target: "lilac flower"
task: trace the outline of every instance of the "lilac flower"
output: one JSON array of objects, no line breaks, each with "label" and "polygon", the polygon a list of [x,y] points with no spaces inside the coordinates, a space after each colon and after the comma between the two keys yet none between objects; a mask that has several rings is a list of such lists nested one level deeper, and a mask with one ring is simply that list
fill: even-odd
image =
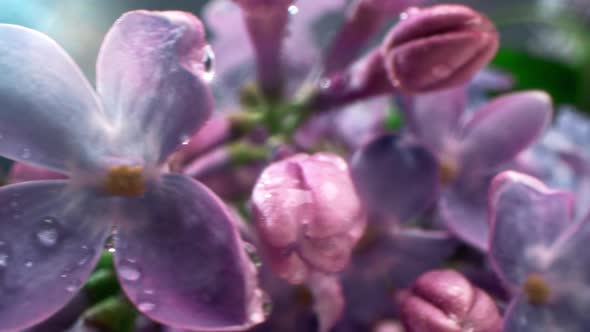
[{"label": "lilac flower", "polygon": [[421,10],[408,11],[406,16],[388,35],[382,46],[382,52],[385,63],[392,80],[398,83],[402,89],[412,92],[423,92],[444,88],[449,88],[466,82],[480,69],[488,63],[495,54],[498,47],[498,37],[494,26],[486,17],[467,7],[459,5],[441,5]]},{"label": "lilac flower", "polygon": [[587,146],[588,139],[590,139],[590,122],[586,116],[569,107],[561,107],[553,125],[538,143],[523,153],[518,159],[520,170],[541,179],[548,186],[572,192],[576,197],[576,217],[584,217],[590,210],[590,150]]},{"label": "lilac flower", "polygon": [[410,290],[401,297],[401,315],[404,325],[408,332],[456,332],[467,331],[490,332],[499,332],[502,321],[494,301],[482,290],[473,286],[463,275],[451,270],[436,270],[427,273],[418,278]]},{"label": "lilac flower", "polygon": [[253,190],[252,199],[258,232],[270,265],[280,276],[293,283],[303,283],[312,271],[331,273],[339,272],[347,266],[351,250],[362,234],[366,221],[365,212],[357,196],[348,173],[348,166],[340,157],[327,153],[319,153],[311,156],[299,154],[275,163],[264,170]]},{"label": "lilac flower", "polygon": [[472,116],[464,113],[464,90],[456,89],[416,97],[411,108],[406,111],[409,133],[402,138],[390,134],[374,140],[356,153],[352,160],[352,172],[359,191],[373,209],[387,215],[392,215],[404,220],[414,217],[437,200],[440,212],[449,229],[466,242],[482,250],[486,247],[487,229],[485,200],[489,179],[499,171],[509,166],[516,156],[539,137],[550,120],[551,105],[549,96],[542,92],[535,91],[515,93],[496,98],[484,106]]},{"label": "lilac flower", "polygon": [[0,135],[0,155],[68,175],[70,180],[33,181],[0,188],[0,200],[4,203],[0,218],[0,330],[20,330],[43,320],[64,306],[90,274],[113,227],[116,252],[115,263],[122,288],[138,309],[154,320],[180,328],[210,330],[245,327],[262,319],[253,266],[243,251],[233,218],[220,200],[201,184],[181,175],[160,174],[160,168],[168,155],[203,125],[211,112],[212,104],[208,86],[208,55],[203,26],[198,19],[188,13],[135,11],[123,15],[109,31],[102,46],[97,65],[97,94],[93,91],[74,63],[57,44],[43,34],[18,26],[0,25],[0,70],[3,78],[0,82]]},{"label": "lilac flower", "polygon": [[352,249],[363,233],[366,221],[365,213],[352,184],[346,163],[338,156],[326,153],[319,153],[311,156],[299,154],[275,163],[264,170],[253,191],[252,200],[258,233],[263,251],[263,255],[270,266],[279,276],[294,284],[306,283],[310,287],[315,299],[315,309],[319,317],[321,331],[327,331],[340,316],[344,305],[338,280],[332,274],[342,271],[348,264]]},{"label": "lilac flower", "polygon": [[496,177],[491,186],[489,199],[491,232],[489,257],[496,272],[514,296],[505,314],[504,331],[587,331],[590,325],[586,310],[590,304],[590,297],[587,289],[589,278],[586,250],[590,228],[588,217],[577,219],[573,218],[573,197],[570,193],[551,190],[535,178],[515,172],[504,172]]},{"label": "lilac flower", "polygon": [[405,229],[399,226],[393,227],[384,222],[377,222],[373,219],[369,223],[364,235],[355,249],[352,256],[351,263],[343,273],[341,277],[346,304],[345,313],[341,321],[337,325],[337,330],[342,332],[369,331],[376,321],[385,317],[397,317],[397,308],[392,304],[397,289],[409,287],[419,275],[429,270],[439,268],[445,260],[449,258],[456,248],[457,243],[448,232],[411,229]]}]

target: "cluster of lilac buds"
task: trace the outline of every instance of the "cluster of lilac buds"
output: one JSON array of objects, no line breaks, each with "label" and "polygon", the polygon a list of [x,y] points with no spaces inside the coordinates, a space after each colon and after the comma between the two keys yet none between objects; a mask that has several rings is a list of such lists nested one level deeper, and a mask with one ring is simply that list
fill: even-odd
[{"label": "cluster of lilac buds", "polygon": [[199,18],[187,12],[138,10],[123,14],[110,28],[97,55],[95,90],[64,50],[48,36],[22,26],[0,24],[0,155],[14,161],[0,194],[0,331],[59,331],[426,332],[477,332],[590,331],[590,276],[584,246],[590,237],[590,121],[574,111],[561,111],[554,125],[551,95],[540,90],[514,91],[488,99],[488,93],[511,89],[510,77],[486,68],[500,47],[496,27],[486,16],[466,6],[441,4],[429,7],[420,0],[210,0]]}]

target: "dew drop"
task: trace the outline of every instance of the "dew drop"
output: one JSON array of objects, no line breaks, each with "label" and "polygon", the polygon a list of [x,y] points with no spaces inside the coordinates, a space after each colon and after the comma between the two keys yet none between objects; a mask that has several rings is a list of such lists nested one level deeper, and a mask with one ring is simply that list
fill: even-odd
[{"label": "dew drop", "polygon": [[113,230],[113,231],[110,236],[109,236],[105,242],[104,249],[111,253],[115,253],[116,251],[115,246],[116,230]]},{"label": "dew drop", "polygon": [[154,295],[155,293],[156,292],[152,289],[147,289],[143,291],[144,294],[149,295]]},{"label": "dew drop", "polygon": [[119,275],[124,279],[128,281],[136,281],[140,279],[141,277],[141,272],[135,267],[128,265],[121,265],[118,269]]},{"label": "dew drop", "polygon": [[31,158],[31,152],[28,148],[24,148],[21,154],[21,156],[23,159],[27,159]]},{"label": "dew drop", "polygon": [[262,261],[260,256],[257,251],[256,247],[252,244],[247,242],[244,243],[244,248],[249,257],[252,262],[257,268],[261,266],[262,265]]},{"label": "dew drop", "polygon": [[295,15],[299,13],[299,8],[295,5],[290,5],[288,8],[288,13],[291,15]]},{"label": "dew drop", "polygon": [[321,89],[329,89],[331,87],[332,83],[330,79],[322,79],[319,84]]},{"label": "dew drop", "polygon": [[34,265],[32,261],[27,261],[26,263],[25,261],[25,266],[28,268],[34,267],[32,266]]},{"label": "dew drop", "polygon": [[36,239],[39,244],[44,247],[53,247],[57,245],[59,241],[60,237],[59,224],[56,218],[52,217],[44,217],[41,221],[39,226],[39,230],[35,234]]},{"label": "dew drop", "polygon": [[80,287],[83,284],[79,281],[77,280],[73,280],[65,287],[66,291],[71,292],[71,293],[77,291]]},{"label": "dew drop", "polygon": [[203,67],[203,79],[207,82],[211,82],[213,79],[215,75],[214,67],[215,59],[215,55],[211,46],[207,45],[206,47],[205,45],[204,52],[202,61]]},{"label": "dew drop", "polygon": [[138,309],[143,312],[148,312],[154,310],[156,306],[154,303],[150,302],[142,302],[138,304]]},{"label": "dew drop", "polygon": [[4,253],[0,253],[0,268],[5,268],[7,266],[8,262],[8,254]]},{"label": "dew drop", "polygon": [[434,66],[432,69],[432,75],[436,78],[440,79],[445,78],[449,76],[451,72],[451,70],[448,66],[444,65],[437,65],[439,66]]},{"label": "dew drop", "polygon": [[184,145],[188,145],[190,143],[191,137],[188,135],[183,135],[182,137],[181,135],[180,141],[181,139],[181,144]]}]

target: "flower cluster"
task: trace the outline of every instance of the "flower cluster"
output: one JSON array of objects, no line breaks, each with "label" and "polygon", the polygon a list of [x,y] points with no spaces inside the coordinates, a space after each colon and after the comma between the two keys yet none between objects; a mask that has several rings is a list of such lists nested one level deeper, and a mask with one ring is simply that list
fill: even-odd
[{"label": "flower cluster", "polygon": [[132,331],[463,332],[588,331],[590,322],[584,310],[590,305],[590,280],[583,247],[590,236],[590,122],[574,109],[562,107],[554,122],[551,95],[540,90],[513,91],[509,75],[486,68],[499,48],[496,26],[482,13],[462,5],[428,5],[419,0],[211,0],[199,18],[187,12],[134,10],[121,16],[108,31],[98,55],[95,90],[61,47],[43,33],[14,25],[0,23],[0,155],[15,161],[0,193],[0,331]]}]

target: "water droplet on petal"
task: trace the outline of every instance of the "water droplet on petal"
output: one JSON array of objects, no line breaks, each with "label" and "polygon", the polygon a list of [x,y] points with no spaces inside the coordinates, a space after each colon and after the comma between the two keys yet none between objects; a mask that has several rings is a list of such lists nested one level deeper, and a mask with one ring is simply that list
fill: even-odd
[{"label": "water droplet on petal", "polygon": [[26,261],[24,265],[28,268],[34,267],[32,266],[34,265],[32,261]]},{"label": "water droplet on petal", "polygon": [[288,13],[291,15],[295,15],[299,13],[299,8],[295,5],[290,5],[288,8]]},{"label": "water droplet on petal", "polygon": [[138,309],[143,312],[148,312],[154,310],[156,306],[154,303],[150,302],[140,302],[138,305]]},{"label": "water droplet on petal", "polygon": [[142,275],[138,268],[128,265],[122,265],[118,267],[118,272],[121,277],[122,278],[128,281],[136,281],[140,279]]},{"label": "water droplet on petal", "polygon": [[262,265],[262,261],[260,256],[256,248],[253,244],[246,242],[244,242],[244,248],[249,257],[252,262],[257,268],[261,266]]},{"label": "water droplet on petal", "polygon": [[215,55],[211,46],[207,45],[204,49],[204,53],[202,61],[203,67],[203,79],[207,82],[211,82],[213,79],[215,75],[214,65],[215,59]]},{"label": "water droplet on petal", "polygon": [[57,245],[60,239],[60,232],[59,228],[60,226],[56,218],[52,217],[44,217],[41,221],[39,225],[39,230],[35,234],[36,239],[39,244],[44,247],[53,247]]},{"label": "water droplet on petal", "polygon": [[24,148],[21,154],[21,156],[23,159],[27,159],[31,158],[31,152],[28,148]]},{"label": "water droplet on petal", "polygon": [[104,249],[111,253],[117,252],[116,251],[115,247],[116,233],[116,229],[113,229],[112,233],[111,233],[105,242]]},{"label": "water droplet on petal", "polygon": [[4,253],[0,253],[0,268],[5,268],[7,266],[8,262],[8,254]]},{"label": "water droplet on petal", "polygon": [[76,291],[80,288],[81,284],[82,283],[77,280],[74,280],[65,287],[66,291],[71,292],[71,293]]}]

